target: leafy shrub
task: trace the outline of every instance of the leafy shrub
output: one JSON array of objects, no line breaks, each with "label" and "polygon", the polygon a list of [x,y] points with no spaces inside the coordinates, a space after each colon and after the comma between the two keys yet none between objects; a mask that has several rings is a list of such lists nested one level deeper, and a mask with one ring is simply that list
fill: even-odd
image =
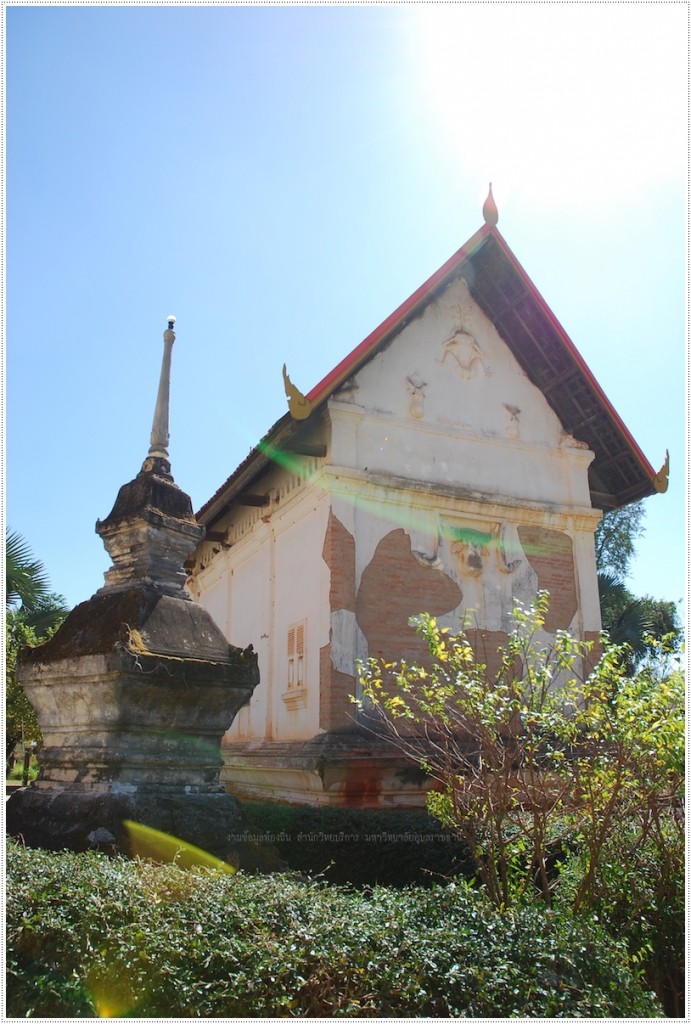
[{"label": "leafy shrub", "polygon": [[649,982],[672,1014],[683,1014],[683,935],[685,690],[683,674],[670,658],[675,644],[648,642],[650,658],[631,676],[621,649],[605,643],[603,656],[587,676],[589,645],[559,630],[550,642],[544,639],[549,597],[543,591],[530,606],[514,605],[514,629],[497,649],[496,670],[481,661],[465,630],[453,633],[429,615],[418,616],[418,629],[428,645],[427,664],[387,663],[374,659],[361,667],[361,713],[414,764],[425,769],[436,784],[426,803],[431,813],[465,840],[478,878],[499,909],[535,897],[589,919],[596,915],[614,935],[627,941],[630,955],[643,965]]},{"label": "leafy shrub", "polygon": [[[677,825],[663,818],[654,832],[642,838],[639,829],[625,825],[603,851],[602,866],[586,909],[587,915],[596,917],[610,933],[625,938],[630,955],[641,967],[649,987],[655,991],[669,1017],[683,1017],[685,988],[685,881],[683,867],[685,852],[685,830],[681,821]],[[574,858],[562,867],[557,897],[565,908],[573,906],[575,894],[584,875],[584,868],[579,858]]]},{"label": "leafy shrub", "polygon": [[8,845],[7,928],[7,1016],[226,1017],[352,1016],[357,1017],[661,1017],[657,1000],[642,987],[624,949],[598,927],[537,905],[499,913],[486,897],[463,884],[402,891],[377,887],[361,892],[302,881],[286,876],[232,876],[88,854],[57,854]]},{"label": "leafy shrub", "polygon": [[656,822],[671,814],[684,789],[684,684],[679,670],[661,679],[650,668],[630,679],[624,669],[619,648],[608,646],[587,678],[581,678],[592,646],[559,630],[550,642],[544,641],[549,595],[541,591],[530,608],[514,603],[514,629],[497,651],[499,666],[495,672],[479,659],[465,630],[454,634],[429,615],[418,616],[418,628],[429,649],[429,664],[386,663],[374,658],[360,667],[363,697],[357,702],[362,714],[408,759],[426,771],[437,785],[428,795],[428,810],[446,826],[463,837],[488,894],[498,906],[505,906],[536,888],[549,904],[554,882],[548,862],[565,848],[577,844],[584,869],[574,900],[575,910],[588,904],[603,864],[603,851],[624,825],[637,825],[641,835],[648,835]]}]

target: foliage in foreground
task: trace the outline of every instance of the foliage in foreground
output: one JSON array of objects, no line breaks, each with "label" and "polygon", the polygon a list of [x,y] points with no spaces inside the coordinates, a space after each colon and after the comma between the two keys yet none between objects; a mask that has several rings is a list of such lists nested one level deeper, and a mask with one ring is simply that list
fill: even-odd
[{"label": "foliage in foreground", "polygon": [[177,866],[109,859],[99,854],[54,854],[10,845],[8,849],[7,1016],[257,1017],[300,1016],[424,1017],[662,1017],[658,1002],[641,985],[624,949],[598,927],[538,906],[521,906],[501,914],[483,895],[463,885],[397,891],[378,887],[361,893],[279,875],[253,877],[181,870]]},{"label": "foliage in foreground", "polygon": [[[679,668],[665,667],[664,650],[635,676],[628,675],[621,649],[608,645],[597,665],[587,673],[589,645],[560,630],[551,640],[544,631],[549,595],[540,593],[531,607],[515,606],[513,631],[498,649],[499,669],[494,673],[480,660],[464,631],[453,633],[428,615],[419,616],[418,627],[430,651],[426,664],[369,662],[361,668],[361,713],[414,763],[423,767],[435,783],[427,801],[430,812],[465,839],[486,894],[500,908],[538,896],[547,906],[561,906],[580,916],[601,915],[615,934],[628,940],[630,952],[644,964],[649,981],[671,1009],[680,1008],[683,998],[683,906],[684,838],[683,800],[685,724],[684,679]],[[655,864],[655,880],[645,876]]]}]

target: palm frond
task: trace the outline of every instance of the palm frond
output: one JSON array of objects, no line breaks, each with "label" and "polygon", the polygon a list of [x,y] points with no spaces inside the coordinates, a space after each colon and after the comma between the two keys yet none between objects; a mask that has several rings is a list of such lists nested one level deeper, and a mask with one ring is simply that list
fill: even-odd
[{"label": "palm frond", "polygon": [[50,592],[50,583],[44,566],[34,555],[25,539],[18,532],[8,530],[6,536],[6,607],[11,608],[23,607],[29,611],[48,597]]}]

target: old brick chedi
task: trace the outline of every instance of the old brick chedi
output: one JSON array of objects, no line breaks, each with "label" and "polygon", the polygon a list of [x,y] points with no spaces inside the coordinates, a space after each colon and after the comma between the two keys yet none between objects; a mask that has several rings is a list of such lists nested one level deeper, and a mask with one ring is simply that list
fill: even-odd
[{"label": "old brick chedi", "polygon": [[260,680],[255,653],[230,646],[206,610],[191,600],[185,589],[184,561],[206,532],[196,521],[190,499],[174,482],[168,457],[168,405],[174,317],[164,333],[164,355],[149,452],[137,477],[121,488],[111,513],[96,525],[114,565],[105,575],[105,587],[72,611],[56,634],[45,645],[22,652],[19,671],[22,684],[35,708],[44,737],[38,781],[13,795],[7,805],[8,834],[21,835],[26,843],[53,849],[87,849],[109,833],[118,849],[128,850],[126,819],[153,827],[223,857],[228,854],[239,815],[238,803],[219,783],[221,738]]}]

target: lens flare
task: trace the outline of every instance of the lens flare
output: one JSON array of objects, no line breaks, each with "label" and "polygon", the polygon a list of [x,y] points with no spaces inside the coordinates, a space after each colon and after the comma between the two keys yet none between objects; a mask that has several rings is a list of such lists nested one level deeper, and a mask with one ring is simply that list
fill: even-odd
[{"label": "lens flare", "polygon": [[182,868],[203,867],[217,870],[223,873],[232,874],[236,873],[235,867],[186,841],[145,825],[126,819],[123,823],[126,827],[130,842],[132,853],[139,857],[153,860],[163,863],[173,863]]}]

